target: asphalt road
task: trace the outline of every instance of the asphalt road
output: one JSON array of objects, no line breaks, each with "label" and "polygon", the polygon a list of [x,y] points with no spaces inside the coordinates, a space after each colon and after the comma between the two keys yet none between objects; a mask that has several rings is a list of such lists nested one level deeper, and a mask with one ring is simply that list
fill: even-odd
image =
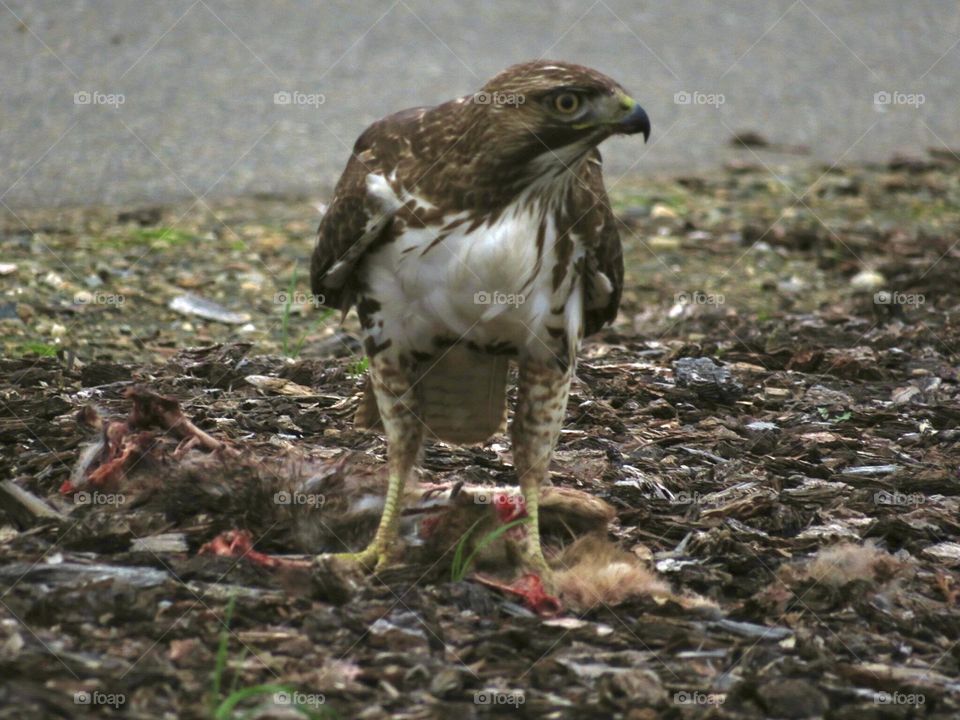
[{"label": "asphalt road", "polygon": [[[126,0],[0,0],[0,201],[9,207],[161,201],[256,192],[329,192],[359,131],[376,118],[403,107],[432,103],[471,91],[508,64],[542,56],[589,64],[620,80],[646,108],[654,126],[651,141],[645,148],[638,139],[609,141],[604,148],[611,182],[624,174],[677,172],[709,167],[732,157],[756,160],[749,152],[728,146],[734,131],[753,130],[775,143],[808,146],[814,160],[828,163],[885,160],[894,153],[923,154],[928,147],[960,148],[960,124],[955,120],[960,92],[960,6],[954,0],[837,2],[826,0],[736,0],[728,2],[599,0],[593,2],[526,3],[511,1],[439,3],[428,0],[300,2],[293,0],[171,0],[157,3]],[[791,156],[765,152],[756,156],[774,169]]]}]

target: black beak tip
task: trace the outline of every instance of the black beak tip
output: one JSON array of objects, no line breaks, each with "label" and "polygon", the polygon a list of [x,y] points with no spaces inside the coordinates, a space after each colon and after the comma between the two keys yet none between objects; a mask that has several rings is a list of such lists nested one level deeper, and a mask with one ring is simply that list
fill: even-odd
[{"label": "black beak tip", "polygon": [[624,125],[627,133],[631,134],[642,133],[645,144],[648,140],[651,132],[651,125],[648,115],[640,105],[636,105],[624,121]]}]

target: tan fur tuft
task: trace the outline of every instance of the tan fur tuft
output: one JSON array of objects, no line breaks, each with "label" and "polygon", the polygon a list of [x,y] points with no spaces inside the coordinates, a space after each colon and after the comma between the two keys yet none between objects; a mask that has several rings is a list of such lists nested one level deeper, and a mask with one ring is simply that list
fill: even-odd
[{"label": "tan fur tuft", "polygon": [[673,598],[668,584],[660,579],[634,556],[620,549],[603,537],[594,534],[585,536],[566,548],[557,562],[554,582],[564,604],[577,611],[583,611],[601,605],[616,605],[639,597]]},{"label": "tan fur tuft", "polygon": [[895,575],[903,564],[888,553],[872,544],[858,545],[850,543],[841,543],[820,550],[805,568],[807,576],[819,583],[829,587],[841,587],[853,581],[861,580],[870,582],[883,581]]}]

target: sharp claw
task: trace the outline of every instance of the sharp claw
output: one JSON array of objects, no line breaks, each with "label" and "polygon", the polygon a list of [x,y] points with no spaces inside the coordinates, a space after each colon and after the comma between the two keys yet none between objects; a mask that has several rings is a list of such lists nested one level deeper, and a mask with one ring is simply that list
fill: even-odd
[{"label": "sharp claw", "polygon": [[369,546],[361,552],[339,553],[334,553],[321,556],[329,558],[337,562],[341,562],[358,566],[365,573],[373,573],[382,569],[388,565],[389,561],[386,553],[381,551],[374,546]]}]

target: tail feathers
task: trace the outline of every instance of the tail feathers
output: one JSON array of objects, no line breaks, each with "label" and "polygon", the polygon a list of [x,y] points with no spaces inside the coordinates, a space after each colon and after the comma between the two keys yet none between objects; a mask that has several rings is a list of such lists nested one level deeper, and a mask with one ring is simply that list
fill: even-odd
[{"label": "tail feathers", "polygon": [[[428,436],[451,443],[465,445],[481,443],[503,429],[506,416],[506,380],[509,360],[505,357],[478,353],[462,346],[450,347],[440,358],[423,362],[423,369],[415,385],[417,407],[413,409],[428,429]],[[380,425],[380,417],[371,381],[369,377],[363,398],[355,416],[355,423],[358,428],[377,429]]]}]

